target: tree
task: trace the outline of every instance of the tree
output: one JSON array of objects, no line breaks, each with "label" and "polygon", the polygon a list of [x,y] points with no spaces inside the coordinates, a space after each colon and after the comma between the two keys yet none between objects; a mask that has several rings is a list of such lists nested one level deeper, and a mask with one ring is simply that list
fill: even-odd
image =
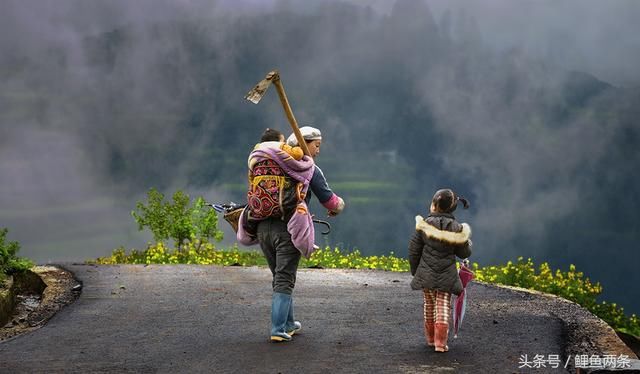
[{"label": "tree", "polygon": [[0,280],[2,280],[5,275],[9,275],[21,271],[27,270],[33,266],[33,263],[28,259],[16,257],[16,255],[20,248],[19,242],[13,241],[5,243],[7,232],[8,234],[8,229],[4,228],[0,230]]},{"label": "tree", "polygon": [[172,202],[164,202],[164,195],[152,187],[147,194],[147,205],[140,201],[136,205],[137,210],[131,212],[139,227],[140,232],[147,226],[151,231],[156,241],[163,241],[170,238],[174,240],[177,248],[181,249],[186,240],[192,241],[209,242],[211,238],[218,242],[222,240],[223,234],[217,227],[217,215],[215,211],[206,207],[204,199],[198,196],[191,205],[189,196],[180,190],[176,191],[172,198]]}]

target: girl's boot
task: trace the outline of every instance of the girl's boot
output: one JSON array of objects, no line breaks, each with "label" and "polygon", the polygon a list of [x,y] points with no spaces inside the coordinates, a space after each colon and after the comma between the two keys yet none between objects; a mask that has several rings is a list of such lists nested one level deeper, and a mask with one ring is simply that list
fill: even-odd
[{"label": "girl's boot", "polygon": [[294,306],[293,299],[291,299],[285,330],[287,334],[291,336],[300,331],[302,327],[300,322],[299,321],[295,321],[294,316]]},{"label": "girl's boot", "polygon": [[285,329],[291,303],[291,295],[282,293],[274,292],[272,299],[271,321],[272,325],[271,330],[271,341],[278,342],[289,341],[293,338],[285,331]]},{"label": "girl's boot", "polygon": [[428,346],[432,347],[435,345],[434,340],[434,335],[435,329],[434,322],[432,321],[425,321],[424,325],[425,327],[425,333],[426,341]]},{"label": "girl's boot", "polygon": [[435,330],[434,334],[435,352],[448,352],[447,340],[448,342],[448,323],[436,322],[434,325]]},{"label": "girl's boot", "polygon": [[434,331],[436,295],[434,291],[427,289],[423,290],[424,301],[423,305],[424,309],[424,321],[425,335],[427,346],[434,347]]}]

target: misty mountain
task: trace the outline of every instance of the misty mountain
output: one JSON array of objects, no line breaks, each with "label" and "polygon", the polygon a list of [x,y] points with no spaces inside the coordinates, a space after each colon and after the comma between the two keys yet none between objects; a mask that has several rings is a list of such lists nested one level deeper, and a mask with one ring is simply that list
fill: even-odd
[{"label": "misty mountain", "polygon": [[[496,50],[484,39],[476,18],[468,12],[445,12],[435,16],[424,0],[397,1],[386,15],[370,7],[337,1],[319,2],[305,11],[280,1],[271,9],[225,16],[204,14],[140,22],[125,22],[104,30],[44,37],[38,44],[13,45],[0,59],[0,121],[4,135],[0,141],[0,155],[29,165],[42,164],[42,174],[34,174],[18,166],[0,166],[0,172],[16,181],[43,180],[51,198],[62,193],[53,181],[49,190],[46,181],[61,180],[68,202],[77,197],[107,196],[126,214],[151,186],[170,194],[177,188],[215,200],[242,200],[246,190],[246,157],[266,126],[290,132],[275,92],[269,92],[258,106],[245,101],[242,96],[271,70],[277,67],[300,125],[311,124],[321,129],[324,137],[319,163],[334,191],[345,198],[348,209],[334,220],[331,236],[317,239],[319,243],[361,250],[365,255],[393,252],[404,257],[415,214],[426,214],[430,197],[439,188],[450,187],[471,200],[471,210],[457,212],[458,219],[469,222],[474,230],[475,261],[485,264],[523,257],[565,268],[570,262],[604,284],[608,299],[625,303],[621,285],[640,258],[635,248],[640,232],[640,201],[634,192],[638,190],[640,88],[615,86],[584,71],[572,70],[532,56],[519,47]],[[5,223],[31,195],[16,183],[4,185]],[[124,226],[129,216],[99,215],[98,202],[87,208],[102,226],[117,219]],[[37,157],[39,147],[52,143],[58,144],[44,161]],[[325,214],[316,202],[311,208],[319,218]],[[23,139],[39,139],[30,147],[23,146]],[[637,301],[626,304],[638,311]],[[61,237],[65,229],[53,225]],[[36,204],[25,204],[36,213]]]}]

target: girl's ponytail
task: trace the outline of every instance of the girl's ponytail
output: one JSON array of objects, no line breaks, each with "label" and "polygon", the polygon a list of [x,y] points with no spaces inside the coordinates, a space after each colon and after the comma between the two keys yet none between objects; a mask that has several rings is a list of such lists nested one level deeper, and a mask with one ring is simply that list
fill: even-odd
[{"label": "girl's ponytail", "polygon": [[457,207],[459,200],[462,204],[464,209],[468,209],[470,205],[467,199],[462,196],[458,195],[450,189],[441,189],[436,192],[433,197],[432,202],[435,208],[439,211],[445,213],[451,213],[455,211]]},{"label": "girl's ponytail", "polygon": [[456,200],[462,202],[463,206],[464,209],[468,209],[470,205],[467,199],[462,196],[456,195]]}]

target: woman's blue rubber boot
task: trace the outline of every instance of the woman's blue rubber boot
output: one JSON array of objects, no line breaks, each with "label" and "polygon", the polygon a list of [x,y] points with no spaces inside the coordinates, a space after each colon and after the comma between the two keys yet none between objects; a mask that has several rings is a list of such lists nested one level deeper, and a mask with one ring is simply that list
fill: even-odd
[{"label": "woman's blue rubber boot", "polygon": [[271,332],[271,341],[276,342],[290,341],[292,338],[286,331],[287,320],[291,304],[291,295],[282,293],[274,292],[272,299],[272,304],[271,321],[272,325]]},{"label": "woman's blue rubber boot", "polygon": [[293,335],[301,330],[302,326],[300,322],[299,321],[295,321],[294,316],[294,306],[293,299],[291,299],[291,301],[287,318],[287,321],[285,329],[288,335]]}]

